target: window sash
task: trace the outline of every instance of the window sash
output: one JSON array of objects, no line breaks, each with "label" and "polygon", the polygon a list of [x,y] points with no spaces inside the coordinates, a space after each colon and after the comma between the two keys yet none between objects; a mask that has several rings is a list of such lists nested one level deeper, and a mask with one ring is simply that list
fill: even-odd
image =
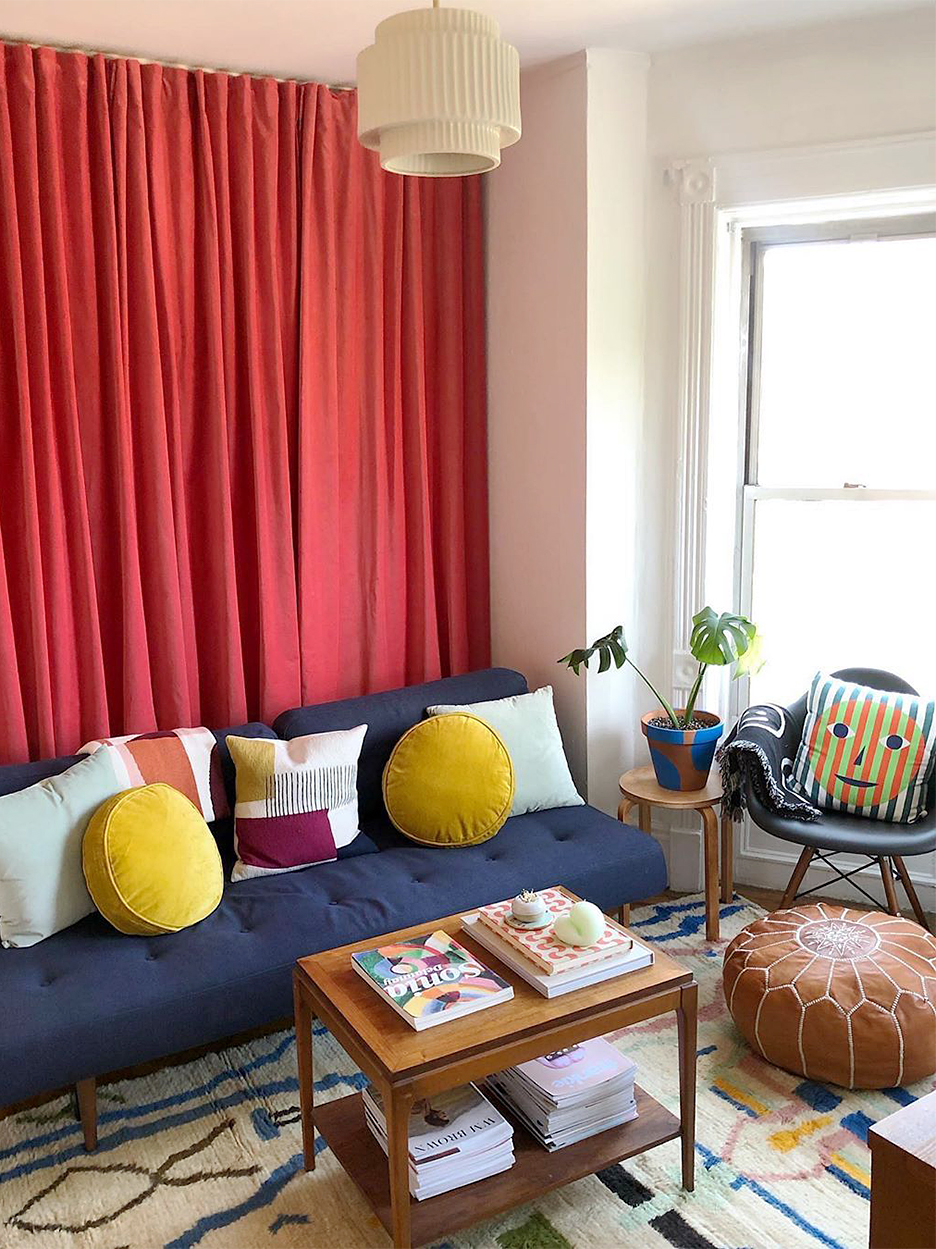
[{"label": "window sash", "polygon": [[742,336],[740,357],[744,411],[744,432],[743,483],[745,487],[758,485],[760,397],[760,375],[762,332],[763,261],[765,252],[770,246],[804,244],[819,242],[888,241],[936,235],[936,213],[926,212],[883,218],[746,228],[742,235],[742,299],[741,318]]},{"label": "window sash", "polygon": [[[739,555],[736,564],[736,599],[743,614],[753,614],[755,513],[758,500],[777,499],[808,502],[834,500],[853,502],[936,500],[936,490],[882,488],[861,486],[823,487],[765,487],[757,484],[763,279],[762,274],[764,252],[773,245],[876,239],[885,241],[936,234],[936,213],[926,212],[876,219],[865,219],[743,228],[741,241],[740,382],[744,442],[738,512],[740,534]],[[735,718],[750,701],[750,679],[746,676],[731,682],[730,711]]]}]

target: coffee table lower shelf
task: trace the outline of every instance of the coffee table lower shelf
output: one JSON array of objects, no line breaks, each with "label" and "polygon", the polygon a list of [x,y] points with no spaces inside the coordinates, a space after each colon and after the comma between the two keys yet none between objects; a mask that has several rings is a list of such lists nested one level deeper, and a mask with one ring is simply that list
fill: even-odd
[{"label": "coffee table lower shelf", "polygon": [[[631,1122],[551,1153],[538,1144],[522,1126],[514,1121],[515,1165],[506,1172],[421,1202],[411,1201],[412,1244],[423,1245],[440,1239],[447,1234],[537,1198],[547,1192],[680,1136],[680,1121],[638,1086],[635,1093],[639,1117]],[[355,1182],[386,1229],[392,1234],[391,1210],[387,1159],[366,1125],[360,1093],[315,1105],[315,1125],[345,1170]]]}]

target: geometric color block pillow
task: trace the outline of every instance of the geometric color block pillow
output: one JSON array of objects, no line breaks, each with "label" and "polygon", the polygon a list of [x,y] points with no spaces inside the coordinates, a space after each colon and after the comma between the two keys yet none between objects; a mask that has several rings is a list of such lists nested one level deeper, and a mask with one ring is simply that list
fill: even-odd
[{"label": "geometric color block pillow", "polygon": [[158,783],[168,784],[186,796],[196,806],[207,823],[230,815],[217,741],[212,732],[203,726],[101,739],[86,743],[78,753],[90,754],[102,746],[112,752],[112,759],[123,789]]},{"label": "geometric color block pillow", "polygon": [[287,741],[229,736],[225,738],[236,768],[235,847],[238,857],[232,872],[232,880],[292,871],[338,858],[340,849],[349,845],[358,834],[357,763],[367,728],[366,724],[352,729],[297,737]]},{"label": "geometric color block pillow", "polygon": [[809,800],[824,808],[897,823],[912,823],[926,814],[927,791],[936,761],[936,703],[914,695],[876,690],[819,673],[814,677],[807,699],[807,711],[802,738],[794,761],[793,778]]}]

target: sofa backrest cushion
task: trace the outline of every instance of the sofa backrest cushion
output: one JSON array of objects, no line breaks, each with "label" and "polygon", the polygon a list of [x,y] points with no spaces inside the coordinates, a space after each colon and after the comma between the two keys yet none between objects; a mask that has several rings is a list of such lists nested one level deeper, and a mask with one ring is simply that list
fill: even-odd
[{"label": "sofa backrest cushion", "polygon": [[359,811],[362,820],[383,811],[381,784],[383,770],[394,746],[406,730],[424,718],[427,707],[440,703],[459,704],[502,698],[527,692],[527,683],[523,675],[510,669],[494,668],[370,695],[283,711],[273,722],[274,733],[285,739],[337,729],[348,729],[365,722],[368,726],[358,766]]}]

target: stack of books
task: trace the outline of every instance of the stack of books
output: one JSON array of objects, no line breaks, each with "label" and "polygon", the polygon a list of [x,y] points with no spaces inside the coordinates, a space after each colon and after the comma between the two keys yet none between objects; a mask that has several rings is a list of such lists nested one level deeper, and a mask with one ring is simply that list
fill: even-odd
[{"label": "stack of books", "polygon": [[603,1038],[596,1038],[543,1056],[489,1076],[483,1086],[507,1105],[535,1138],[551,1152],[637,1118],[634,1090],[636,1064]]},{"label": "stack of books", "polygon": [[473,954],[442,929],[421,937],[352,954],[351,958],[354,969],[400,1017],[418,1031],[509,1000],[513,997],[513,986],[479,961]]},{"label": "stack of books", "polygon": [[[409,1125],[409,1186],[411,1194],[418,1200],[429,1198],[505,1171],[514,1164],[513,1127],[477,1087],[468,1084],[416,1101],[412,1107]],[[386,1119],[379,1091],[368,1085],[362,1095],[367,1125],[385,1152],[387,1148]]]},{"label": "stack of books", "polygon": [[[568,946],[553,935],[551,925],[535,929],[521,927],[511,922],[511,900],[482,907],[476,914],[465,916],[462,926],[470,935],[528,983],[547,997],[557,996],[650,965],[653,961],[653,951],[636,941],[615,921],[605,917],[605,931],[595,944],[585,947]],[[576,900],[564,888],[543,889],[540,894],[553,921],[570,910]]]}]

